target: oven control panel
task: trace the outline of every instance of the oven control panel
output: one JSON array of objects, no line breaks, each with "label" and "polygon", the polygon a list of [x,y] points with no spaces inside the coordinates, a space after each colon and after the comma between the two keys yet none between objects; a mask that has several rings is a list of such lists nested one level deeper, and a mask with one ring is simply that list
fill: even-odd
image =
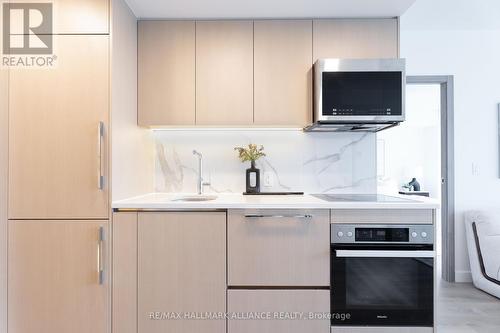
[{"label": "oven control panel", "polygon": [[341,244],[358,243],[364,243],[411,244],[434,244],[434,225],[384,225],[362,224],[331,224],[331,243]]}]

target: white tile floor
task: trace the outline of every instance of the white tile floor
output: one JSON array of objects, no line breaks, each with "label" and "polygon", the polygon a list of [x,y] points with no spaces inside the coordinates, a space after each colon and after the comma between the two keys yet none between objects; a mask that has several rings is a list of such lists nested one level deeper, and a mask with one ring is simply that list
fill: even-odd
[{"label": "white tile floor", "polygon": [[438,284],[437,327],[437,333],[500,333],[500,299],[496,298],[473,287],[473,284],[459,283],[449,283],[442,281]]}]

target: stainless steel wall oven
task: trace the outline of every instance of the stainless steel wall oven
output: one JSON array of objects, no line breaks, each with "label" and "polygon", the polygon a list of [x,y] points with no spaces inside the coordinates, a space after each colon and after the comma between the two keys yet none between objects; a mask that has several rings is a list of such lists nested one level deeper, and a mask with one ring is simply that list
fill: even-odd
[{"label": "stainless steel wall oven", "polygon": [[433,225],[361,225],[331,224],[331,298],[332,326],[414,326],[433,327],[434,276]]}]

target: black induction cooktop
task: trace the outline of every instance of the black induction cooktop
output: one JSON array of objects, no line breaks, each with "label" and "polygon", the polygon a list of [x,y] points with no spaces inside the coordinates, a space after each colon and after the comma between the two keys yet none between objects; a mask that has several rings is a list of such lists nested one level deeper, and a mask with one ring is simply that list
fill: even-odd
[{"label": "black induction cooktop", "polygon": [[313,194],[313,196],[325,201],[332,202],[409,202],[414,201],[410,199],[406,199],[379,194]]}]

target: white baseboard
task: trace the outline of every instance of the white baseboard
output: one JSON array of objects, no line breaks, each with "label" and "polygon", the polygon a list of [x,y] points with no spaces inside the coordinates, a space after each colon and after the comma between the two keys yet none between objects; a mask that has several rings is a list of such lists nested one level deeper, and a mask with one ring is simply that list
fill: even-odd
[{"label": "white baseboard", "polygon": [[455,271],[455,281],[459,283],[468,283],[472,282],[472,276],[470,271]]}]

